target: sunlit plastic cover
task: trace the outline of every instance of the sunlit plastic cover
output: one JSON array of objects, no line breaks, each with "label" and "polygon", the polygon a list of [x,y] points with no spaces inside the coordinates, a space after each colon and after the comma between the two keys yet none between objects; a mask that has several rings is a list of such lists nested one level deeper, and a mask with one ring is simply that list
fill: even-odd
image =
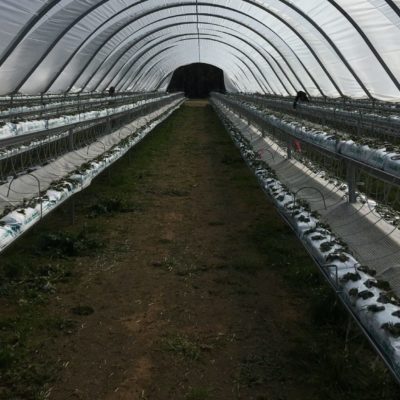
[{"label": "sunlit plastic cover", "polygon": [[393,101],[400,101],[400,0],[185,0],[179,1],[156,0],[0,0],[0,94],[18,93],[34,94],[47,92],[84,91],[102,91],[113,85],[120,91],[165,91],[176,67],[196,62],[208,63],[223,69],[228,91],[254,92],[284,95],[292,95],[301,89],[313,96],[372,98]]}]

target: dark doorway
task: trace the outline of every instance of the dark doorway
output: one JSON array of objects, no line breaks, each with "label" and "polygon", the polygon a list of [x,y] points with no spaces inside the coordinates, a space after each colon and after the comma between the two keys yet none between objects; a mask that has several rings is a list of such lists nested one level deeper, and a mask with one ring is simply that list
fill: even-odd
[{"label": "dark doorway", "polygon": [[207,98],[211,91],[225,92],[224,77],[222,70],[212,65],[201,63],[195,63],[190,65],[182,66],[175,71],[167,90],[169,92],[184,91],[187,98]]}]

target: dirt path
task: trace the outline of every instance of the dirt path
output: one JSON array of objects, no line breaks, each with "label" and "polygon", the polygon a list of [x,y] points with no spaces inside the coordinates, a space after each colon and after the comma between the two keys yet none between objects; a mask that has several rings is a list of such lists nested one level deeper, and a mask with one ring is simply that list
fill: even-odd
[{"label": "dirt path", "polygon": [[[350,345],[350,354],[344,351],[345,318],[334,304],[330,292],[320,283],[313,266],[296,239],[268,202],[209,106],[202,101],[187,104],[132,152],[132,160],[125,159],[112,169],[110,181],[105,175],[77,199],[77,223],[72,227],[67,224],[68,210],[62,210],[49,219],[41,229],[48,233],[63,228],[71,233],[84,231],[105,244],[90,253],[59,258],[44,254],[36,255],[41,264],[65,265],[73,271],[72,277],[59,285],[46,304],[38,306],[43,314],[70,323],[61,333],[44,339],[34,358],[39,362],[56,361],[59,368],[58,379],[50,384],[49,398],[55,400],[79,399],[96,400],[147,400],[258,399],[278,400],[289,399],[389,399],[396,397],[395,389],[384,369],[360,340]],[[122,199],[128,210],[102,211],[95,205],[114,198]],[[9,254],[10,259],[36,243],[38,235],[34,233]],[[305,296],[304,287],[314,287],[315,293]],[[371,384],[367,381],[373,372],[378,376]]]}]

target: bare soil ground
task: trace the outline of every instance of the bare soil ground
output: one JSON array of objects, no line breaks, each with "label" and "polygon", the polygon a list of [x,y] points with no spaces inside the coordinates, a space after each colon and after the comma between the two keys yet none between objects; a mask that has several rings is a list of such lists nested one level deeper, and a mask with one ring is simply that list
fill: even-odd
[{"label": "bare soil ground", "polygon": [[[348,344],[344,343],[347,320],[327,286],[319,278],[312,263],[293,234],[280,218],[261,190],[207,102],[191,100],[124,159],[77,198],[75,225],[70,224],[69,207],[63,207],[0,259],[6,270],[0,305],[4,311],[0,324],[0,340],[9,353],[0,354],[0,370],[2,374],[2,399],[164,400],[241,399],[295,400],[330,399],[399,399],[399,391],[384,368],[353,327]],[[45,278],[37,283],[38,273]]]}]

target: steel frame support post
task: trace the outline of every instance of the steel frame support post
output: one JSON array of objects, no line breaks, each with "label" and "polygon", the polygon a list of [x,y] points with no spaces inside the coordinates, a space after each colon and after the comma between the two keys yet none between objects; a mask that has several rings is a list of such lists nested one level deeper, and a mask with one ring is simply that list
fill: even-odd
[{"label": "steel frame support post", "polygon": [[68,149],[71,151],[75,150],[74,149],[74,133],[72,129],[69,130],[68,141]]},{"label": "steel frame support post", "polygon": [[287,159],[292,159],[292,141],[290,135],[287,135]]},{"label": "steel frame support post", "polygon": [[348,201],[351,205],[352,204],[356,203],[357,196],[356,189],[357,191],[356,176],[356,170],[355,165],[348,161],[346,166],[346,170],[348,189]]},{"label": "steel frame support post", "polygon": [[70,204],[70,221],[73,226],[75,223],[75,198],[76,197],[72,196]]},{"label": "steel frame support post", "polygon": [[353,319],[349,314],[346,330],[345,339],[345,343],[344,350],[346,354],[347,354],[349,350],[350,334],[352,326]]}]

